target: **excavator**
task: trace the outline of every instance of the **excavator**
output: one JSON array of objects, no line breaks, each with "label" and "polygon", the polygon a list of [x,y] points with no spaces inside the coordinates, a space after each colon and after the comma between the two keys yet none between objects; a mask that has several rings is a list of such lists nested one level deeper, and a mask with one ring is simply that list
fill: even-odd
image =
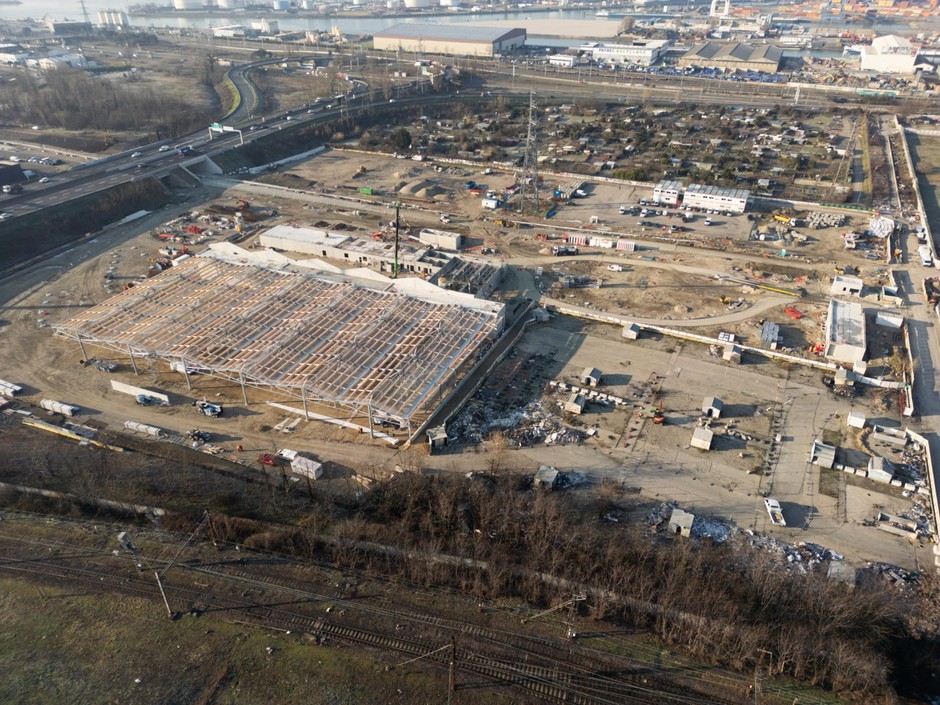
[{"label": "excavator", "polygon": [[663,402],[661,399],[658,409],[654,413],[652,419],[654,424],[659,425],[664,425],[666,420],[663,409]]}]

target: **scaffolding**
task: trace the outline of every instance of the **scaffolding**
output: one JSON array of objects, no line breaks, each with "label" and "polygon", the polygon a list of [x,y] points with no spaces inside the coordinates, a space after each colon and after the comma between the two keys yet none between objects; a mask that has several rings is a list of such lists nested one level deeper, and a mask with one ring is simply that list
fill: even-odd
[{"label": "scaffolding", "polygon": [[190,259],[71,318],[55,328],[57,334],[77,341],[84,352],[85,343],[120,351],[134,359],[157,358],[240,383],[247,404],[246,386],[273,389],[302,400],[306,414],[308,402],[326,404],[362,414],[411,429],[413,417],[428,415],[499,332],[500,318],[492,314],[456,305],[431,302],[401,294],[295,272],[201,256]]}]

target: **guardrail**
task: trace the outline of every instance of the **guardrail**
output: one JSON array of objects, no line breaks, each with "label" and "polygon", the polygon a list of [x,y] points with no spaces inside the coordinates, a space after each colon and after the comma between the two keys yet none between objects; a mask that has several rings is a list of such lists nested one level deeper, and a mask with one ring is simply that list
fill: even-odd
[{"label": "guardrail", "polygon": [[910,177],[916,200],[920,224],[924,227],[927,234],[927,241],[931,250],[934,260],[937,261],[937,251],[930,228],[916,172],[910,151],[905,130],[895,114],[894,118],[896,126],[899,132],[904,155],[907,162]]},{"label": "guardrail", "polygon": [[940,573],[940,503],[938,497],[935,468],[933,462],[931,448],[927,438],[906,428],[907,435],[924,448],[929,489],[929,497],[931,502],[934,527],[933,537],[934,545],[934,559],[935,569]]},{"label": "guardrail", "polygon": [[241,102],[241,94],[237,87],[231,79],[230,75],[230,71],[226,71],[222,80],[222,84],[232,96],[232,106],[226,114],[222,116],[222,120],[226,119],[235,113],[240,108]]}]

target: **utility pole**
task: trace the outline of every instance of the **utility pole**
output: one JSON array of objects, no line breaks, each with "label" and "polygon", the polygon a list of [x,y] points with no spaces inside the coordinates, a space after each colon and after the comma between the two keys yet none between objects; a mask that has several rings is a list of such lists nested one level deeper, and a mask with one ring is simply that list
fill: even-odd
[{"label": "utility pole", "polygon": [[759,702],[759,694],[761,690],[761,683],[760,672],[765,656],[768,657],[768,673],[772,662],[772,652],[764,649],[758,649],[758,658],[755,665],[754,680],[751,688],[751,692],[755,705]]},{"label": "utility pole", "polygon": [[399,240],[400,218],[400,202],[394,202],[395,208],[395,220],[394,225],[395,229],[394,252],[394,257],[392,279],[397,279],[399,270]]},{"label": "utility pole", "polygon": [[577,593],[567,600],[555,606],[529,617],[525,617],[520,620],[522,624],[526,623],[562,609],[568,608],[568,614],[565,622],[566,626],[566,638],[572,639],[577,636],[574,626],[574,614],[577,603],[586,600],[587,596],[583,593]]},{"label": "utility pole", "polygon": [[452,636],[450,646],[449,678],[448,689],[448,703],[450,703],[450,694],[456,691],[456,655],[455,638]]},{"label": "utility pole", "polygon": [[168,615],[168,618],[173,619],[173,613],[170,607],[166,594],[164,590],[159,572],[154,571],[155,578]]}]

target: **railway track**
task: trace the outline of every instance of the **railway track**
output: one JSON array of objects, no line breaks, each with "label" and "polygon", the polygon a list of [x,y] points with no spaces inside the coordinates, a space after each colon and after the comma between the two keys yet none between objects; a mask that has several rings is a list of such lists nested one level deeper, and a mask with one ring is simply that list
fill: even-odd
[{"label": "railway track", "polygon": [[[163,574],[171,560],[147,558],[146,570],[138,571],[128,557],[58,539],[24,541],[8,534],[0,536],[0,572],[32,579],[83,585],[158,601],[159,591],[150,571],[161,571],[170,605],[189,605],[184,611],[218,613],[231,620],[263,628],[310,635],[319,643],[333,640],[427,661],[445,668],[451,656],[440,647],[456,636],[454,652],[458,674],[471,674],[524,690],[546,701],[591,705],[626,704],[654,702],[684,704],[740,702],[696,691],[687,684],[678,683],[630,660],[542,637],[522,635],[398,609],[370,606],[281,584],[272,575],[259,576],[231,566],[176,565]],[[328,604],[342,616],[332,619],[302,611],[313,606],[321,609]],[[262,594],[248,599],[225,594],[240,585]],[[208,587],[192,587],[180,583],[186,575],[208,579]],[[395,632],[402,621],[412,625],[421,635],[403,635]],[[341,618],[351,621],[362,613],[376,626],[340,623]],[[268,597],[294,597],[289,608]]]}]

